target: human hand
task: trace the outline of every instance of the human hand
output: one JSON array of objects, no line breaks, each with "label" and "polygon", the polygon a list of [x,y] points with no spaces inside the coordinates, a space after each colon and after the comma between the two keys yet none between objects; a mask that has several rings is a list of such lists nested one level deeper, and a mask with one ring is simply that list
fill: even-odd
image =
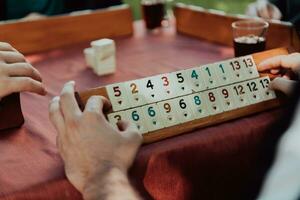
[{"label": "human hand", "polygon": [[258,70],[261,72],[269,71],[271,74],[278,75],[282,75],[282,77],[278,77],[271,81],[270,86],[271,89],[278,90],[284,93],[289,96],[292,95],[294,88],[297,84],[297,81],[293,80],[295,76],[298,80],[300,76],[300,53],[292,53],[294,54],[276,56],[272,58],[270,58],[262,62],[258,65]]},{"label": "human hand", "polygon": [[74,88],[75,84],[73,81],[65,84],[62,90],[60,97],[55,97],[50,103],[49,107],[50,115],[50,119],[58,132],[57,143],[59,151],[65,164],[66,175],[72,184],[82,193],[84,189],[89,184],[93,184],[91,180],[101,180],[106,173],[112,168],[116,168],[120,171],[125,174],[132,163],[139,147],[142,141],[142,136],[138,134],[137,128],[133,125],[122,121],[118,124],[119,129],[112,127],[106,119],[103,113],[103,109],[107,109],[110,105],[106,98],[99,96],[93,96],[89,99],[83,112],[79,108],[74,95]]},{"label": "human hand", "polygon": [[30,63],[26,62],[25,57],[10,45],[7,43],[0,42],[0,99],[8,95],[16,92],[20,92],[27,91],[35,93],[42,95],[46,95],[46,91],[42,83],[41,75]]},{"label": "human hand", "polygon": [[252,16],[256,16],[261,17],[265,19],[272,19],[279,20],[282,18],[282,14],[280,10],[273,4],[265,0],[259,0],[259,1],[249,4],[249,5],[246,10],[246,15]]}]

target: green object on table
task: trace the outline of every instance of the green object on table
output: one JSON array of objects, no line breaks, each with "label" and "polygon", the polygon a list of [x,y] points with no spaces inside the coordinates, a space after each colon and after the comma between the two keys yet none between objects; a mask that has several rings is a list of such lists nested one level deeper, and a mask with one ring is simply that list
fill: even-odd
[{"label": "green object on table", "polygon": [[[169,5],[176,3],[183,3],[193,5],[201,6],[205,8],[222,10],[228,13],[238,14],[242,14],[244,13],[247,6],[249,4],[255,1],[256,0],[238,0],[240,1],[234,0],[184,0],[176,0],[170,1]],[[128,4],[133,8],[134,18],[136,19],[140,19],[141,17],[141,13],[140,0],[124,0],[124,2]]]}]

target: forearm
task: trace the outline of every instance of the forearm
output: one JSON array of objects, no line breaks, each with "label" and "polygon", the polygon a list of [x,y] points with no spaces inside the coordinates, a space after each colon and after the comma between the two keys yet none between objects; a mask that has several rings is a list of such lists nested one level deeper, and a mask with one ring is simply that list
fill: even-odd
[{"label": "forearm", "polygon": [[83,194],[83,198],[86,200],[100,200],[98,199],[109,200],[119,199],[130,200],[139,200],[141,199],[134,189],[132,187],[130,184],[126,173],[117,168],[110,168],[93,177],[88,181],[86,186],[84,189]]}]

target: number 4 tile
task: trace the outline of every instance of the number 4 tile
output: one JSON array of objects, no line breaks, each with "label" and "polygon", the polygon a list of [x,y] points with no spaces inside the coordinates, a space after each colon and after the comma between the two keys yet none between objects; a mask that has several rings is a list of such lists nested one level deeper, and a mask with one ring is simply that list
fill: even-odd
[{"label": "number 4 tile", "polygon": [[160,84],[155,78],[156,77],[146,77],[148,78],[140,79],[137,82],[137,83],[140,89],[140,92],[142,96],[144,96],[147,103],[153,103],[159,101],[163,99],[162,90],[162,88]]},{"label": "number 4 tile", "polygon": [[188,80],[188,84],[189,84],[192,90],[192,92],[199,92],[205,90],[206,90],[207,87],[206,86],[202,76],[200,76],[200,72],[198,67],[196,67],[194,68],[188,69],[184,71],[185,75],[186,76]]}]

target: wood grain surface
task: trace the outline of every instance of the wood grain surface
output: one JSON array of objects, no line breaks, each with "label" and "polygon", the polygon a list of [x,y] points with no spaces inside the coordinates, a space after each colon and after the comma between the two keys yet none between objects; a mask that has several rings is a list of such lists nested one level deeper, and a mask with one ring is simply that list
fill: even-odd
[{"label": "wood grain surface", "polygon": [[109,8],[88,13],[83,13],[76,15],[70,15],[54,16],[31,21],[15,21],[0,24],[0,41],[8,42],[21,52],[25,54],[33,53],[53,49],[86,41],[107,37],[127,36],[133,34],[132,22],[133,20],[131,10],[128,6],[124,5]]},{"label": "wood grain surface", "polygon": [[[27,58],[40,72],[49,94],[44,97],[28,93],[21,93],[22,108],[26,123],[19,129],[1,131],[0,142],[0,200],[39,199],[50,200],[55,199],[78,200],[83,198],[67,180],[64,171],[64,166],[56,146],[56,131],[49,121],[48,106],[50,100],[55,96],[59,95],[64,83],[70,80],[75,80],[77,91],[83,91],[100,86],[116,83],[189,68],[193,66],[216,62],[233,57],[233,48],[212,43],[176,33],[174,23],[169,27],[153,31],[146,31],[142,21],[134,22],[134,30],[133,37],[115,38],[117,49],[117,69],[115,74],[99,77],[86,65],[82,51],[89,46],[90,41],[85,42],[65,48],[61,48],[28,56]],[[268,128],[277,129],[277,120],[281,115],[286,117],[283,106],[278,108],[222,123],[217,125],[195,130],[188,134],[183,134],[153,143],[141,147],[129,174],[131,182],[144,199],[161,199],[165,200],[184,199],[254,199],[259,189],[267,168],[267,158],[271,157],[269,152],[270,142],[275,141],[278,135]]]},{"label": "wood grain surface", "polygon": [[[176,16],[177,31],[180,33],[217,43],[230,46],[234,46],[233,45],[232,29],[231,24],[235,21],[246,19],[249,19],[250,17],[238,15],[229,15],[225,13],[207,10],[200,7],[192,6],[188,6],[184,4],[177,4],[174,8],[175,18]],[[292,24],[288,22],[281,23],[277,21],[268,21],[270,25],[267,34],[267,49],[282,47],[292,47],[296,50],[300,50],[299,39],[297,34]]]},{"label": "wood grain surface", "polygon": [[[278,99],[262,102],[252,105],[230,111],[224,112],[219,114],[198,119],[178,125],[165,128],[155,131],[143,134],[144,139],[144,143],[149,143],[153,142],[173,136],[187,132],[191,131],[197,128],[202,128],[211,125],[215,125],[220,123],[226,121],[249,115],[276,107],[280,105],[280,100]],[[109,99],[107,92],[105,87],[100,87],[98,88],[92,88],[92,89],[76,93],[77,100],[79,105],[80,105],[81,109],[84,109],[84,106],[89,98],[94,95],[100,95],[105,97]],[[274,49],[258,53],[253,54],[253,58],[257,66],[262,60],[273,57],[277,55],[286,55],[290,52],[285,48],[277,48],[279,49]],[[261,74],[262,77],[269,74]]]}]

